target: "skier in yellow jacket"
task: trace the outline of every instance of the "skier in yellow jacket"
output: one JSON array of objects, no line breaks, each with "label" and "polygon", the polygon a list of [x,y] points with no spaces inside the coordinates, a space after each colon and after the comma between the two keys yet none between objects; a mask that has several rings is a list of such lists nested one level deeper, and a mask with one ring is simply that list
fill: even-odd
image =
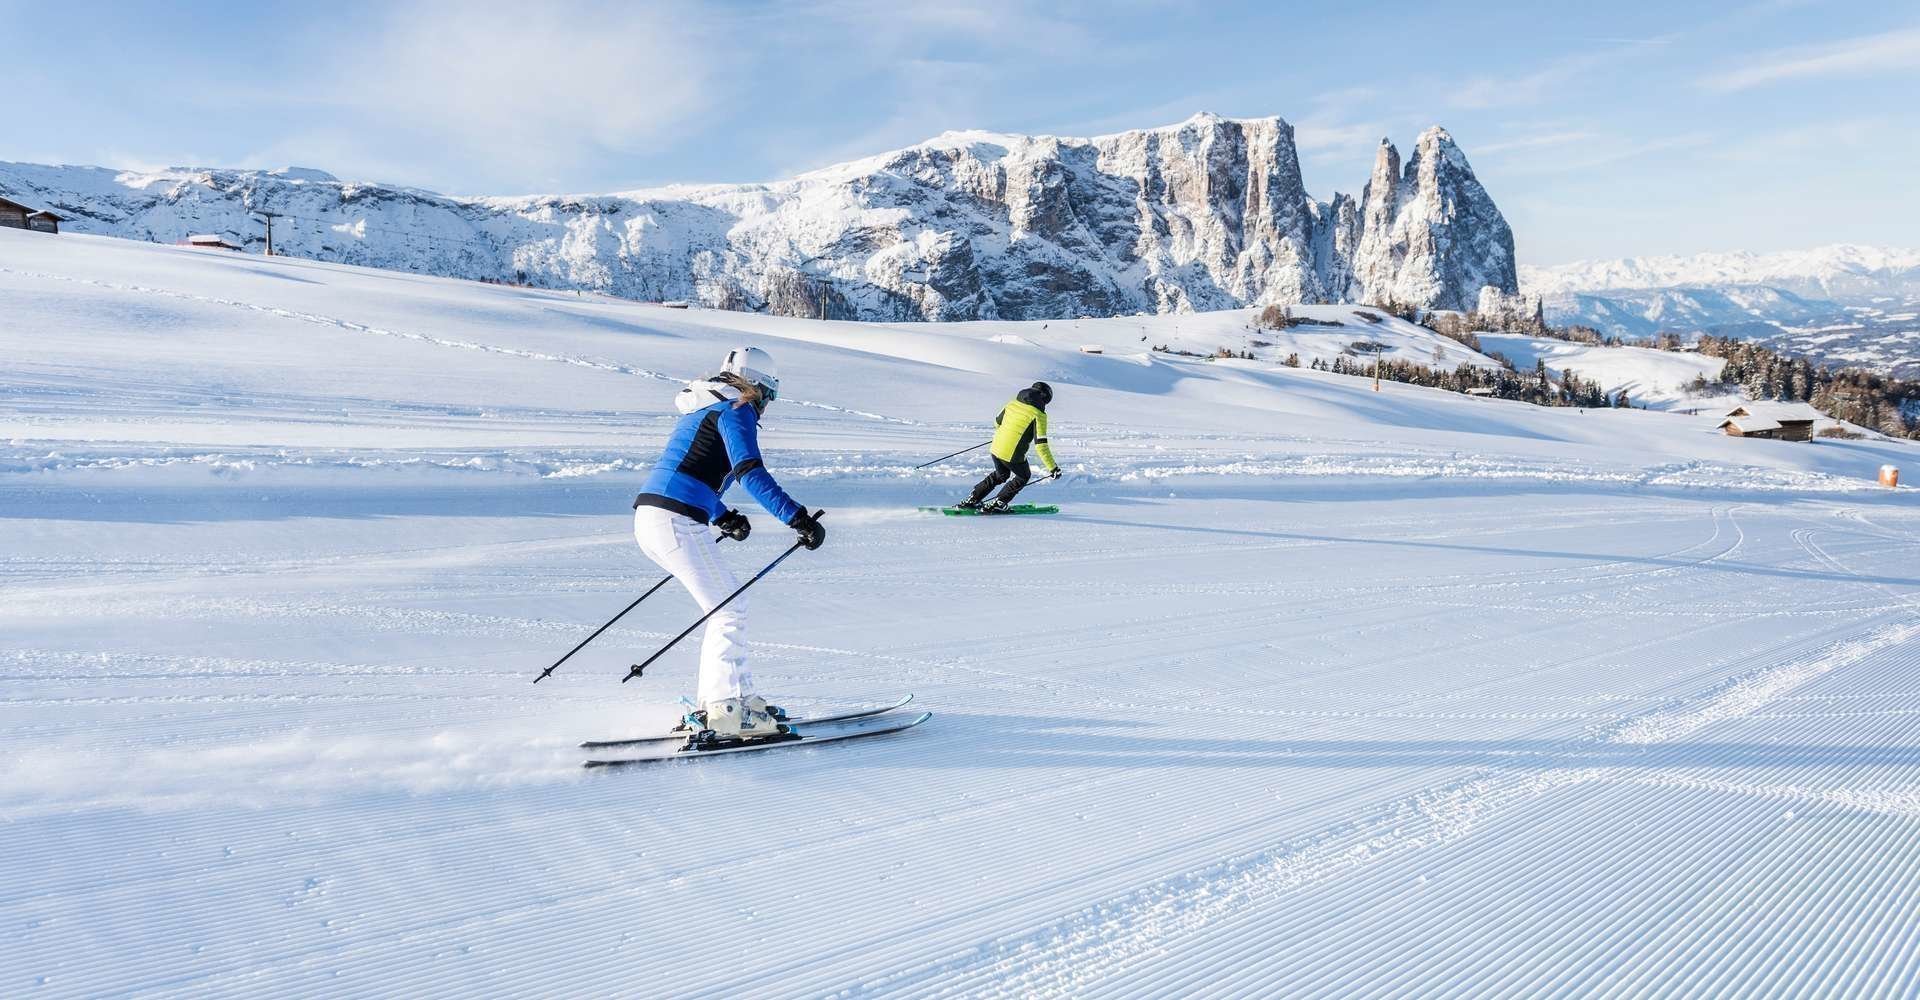
[{"label": "skier in yellow jacket", "polygon": [[[1013,498],[1030,480],[1031,468],[1026,456],[1030,444],[1045,464],[1049,478],[1060,473],[1048,442],[1046,407],[1052,398],[1052,389],[1046,382],[1037,382],[1016,395],[995,418],[997,428],[990,445],[994,468],[976,486],[968,499],[958,505],[961,509],[977,509],[985,513],[1004,512]],[[994,499],[983,503],[988,493],[1003,483],[1003,487]]]}]

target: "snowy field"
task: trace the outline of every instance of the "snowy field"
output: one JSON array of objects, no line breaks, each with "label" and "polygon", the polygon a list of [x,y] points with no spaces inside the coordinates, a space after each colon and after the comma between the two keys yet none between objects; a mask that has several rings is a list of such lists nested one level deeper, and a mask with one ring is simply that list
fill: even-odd
[{"label": "snowy field", "polygon": [[[1080,342],[1138,343],[1137,319],[1034,335],[1029,323],[878,327],[690,311],[285,260],[0,230],[0,911],[0,996],[462,995],[793,996],[1914,995],[1920,971],[1920,493],[1872,485],[1883,462],[1920,479],[1920,449],[1894,442],[1745,442],[1715,435],[1710,418],[1652,412],[1552,410],[1254,363],[1078,352]],[[681,647],[633,684],[617,678],[696,614],[683,592],[666,590],[536,688],[531,676],[658,577],[632,543],[628,502],[671,420],[671,393],[741,341],[772,350],[784,377],[763,438],[770,466],[801,502],[827,509],[828,544],[792,558],[750,594],[760,686],[794,708],[855,704],[912,690],[933,720],[897,737],[604,773],[582,771],[575,741],[665,727],[692,686],[695,650]],[[1056,518],[942,519],[911,508],[956,498],[982,469],[972,456],[916,473],[911,466],[979,440],[1003,399],[1035,377],[1054,381],[1053,445],[1074,476],[1030,492],[1065,508]],[[752,508],[757,532],[725,557],[748,572],[783,550],[790,534]]]},{"label": "snowy field", "polygon": [[1695,411],[1707,415],[1723,415],[1742,401],[1735,395],[1692,396],[1686,389],[1697,377],[1715,384],[1726,364],[1725,359],[1688,352],[1673,352],[1637,347],[1607,347],[1518,334],[1479,333],[1482,349],[1503,355],[1520,371],[1532,371],[1537,361],[1544,360],[1551,377],[1557,379],[1571,369],[1579,378],[1597,381],[1610,396],[1626,390],[1632,405],[1654,409]]}]

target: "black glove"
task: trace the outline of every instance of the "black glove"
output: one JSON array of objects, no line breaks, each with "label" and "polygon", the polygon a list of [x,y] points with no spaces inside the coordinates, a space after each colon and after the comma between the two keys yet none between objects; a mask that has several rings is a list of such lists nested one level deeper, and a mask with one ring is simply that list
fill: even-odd
[{"label": "black glove", "polygon": [[713,521],[713,526],[725,536],[736,541],[744,541],[750,536],[751,526],[749,520],[736,509],[730,509]]},{"label": "black glove", "polygon": [[811,514],[803,509],[788,523],[798,534],[800,543],[810,550],[817,550],[824,541],[826,534],[824,526]]}]

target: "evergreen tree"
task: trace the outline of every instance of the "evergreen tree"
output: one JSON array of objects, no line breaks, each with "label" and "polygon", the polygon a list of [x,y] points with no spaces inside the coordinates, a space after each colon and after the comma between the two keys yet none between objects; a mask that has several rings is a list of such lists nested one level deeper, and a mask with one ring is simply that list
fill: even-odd
[{"label": "evergreen tree", "polygon": [[1789,385],[1789,398],[1800,401],[1811,400],[1814,389],[1812,367],[1805,358],[1798,358],[1793,362]]}]

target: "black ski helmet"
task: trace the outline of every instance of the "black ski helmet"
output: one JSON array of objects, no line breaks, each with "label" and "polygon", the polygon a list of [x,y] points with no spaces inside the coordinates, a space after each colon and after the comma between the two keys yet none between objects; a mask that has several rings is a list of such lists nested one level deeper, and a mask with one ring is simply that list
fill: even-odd
[{"label": "black ski helmet", "polygon": [[1053,391],[1048,383],[1041,381],[1036,381],[1031,387],[1031,391],[1038,395],[1042,402],[1043,406],[1051,401],[1053,395]]}]

